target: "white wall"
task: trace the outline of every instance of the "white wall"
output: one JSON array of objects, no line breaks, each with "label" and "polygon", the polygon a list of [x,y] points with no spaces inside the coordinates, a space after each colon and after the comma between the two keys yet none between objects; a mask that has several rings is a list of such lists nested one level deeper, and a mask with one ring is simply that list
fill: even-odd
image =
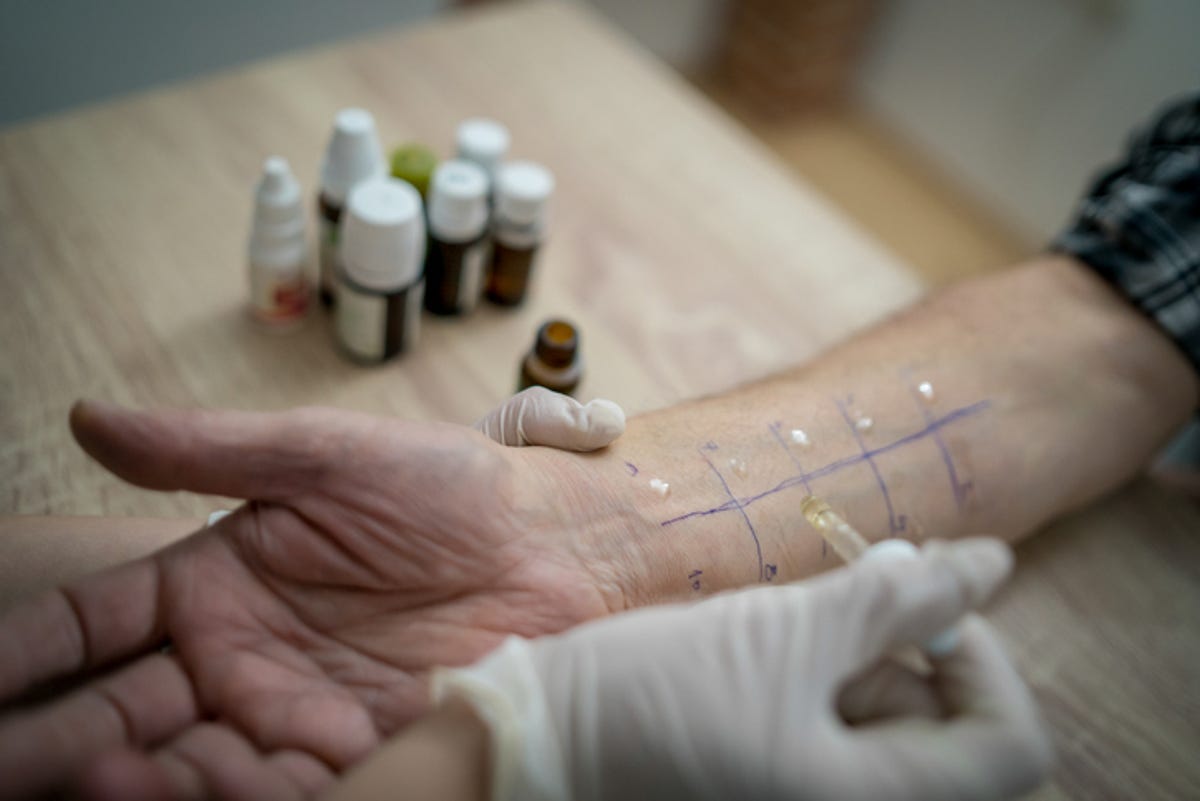
[{"label": "white wall", "polygon": [[175,81],[282,52],[427,17],[450,2],[443,0],[0,0],[0,125],[143,88]]},{"label": "white wall", "polygon": [[892,0],[883,15],[860,80],[860,93],[867,106],[1034,241],[1043,241],[1062,224],[1091,173],[1117,154],[1129,130],[1169,96],[1200,85],[1200,1],[1182,0]]}]

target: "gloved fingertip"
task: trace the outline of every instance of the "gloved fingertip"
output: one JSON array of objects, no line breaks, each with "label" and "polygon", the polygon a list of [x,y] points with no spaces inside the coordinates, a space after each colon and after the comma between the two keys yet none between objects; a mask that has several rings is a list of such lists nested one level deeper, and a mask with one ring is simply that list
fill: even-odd
[{"label": "gloved fingertip", "polygon": [[610,443],[624,432],[626,419],[622,408],[614,402],[606,399],[593,399],[585,405],[588,423],[588,430],[598,438],[603,438],[606,444]]},{"label": "gloved fingertip", "polygon": [[930,558],[944,563],[958,578],[968,592],[971,606],[980,604],[999,587],[1011,572],[1015,560],[1011,548],[1004,542],[994,538],[974,537],[951,542],[931,541],[922,548]]}]

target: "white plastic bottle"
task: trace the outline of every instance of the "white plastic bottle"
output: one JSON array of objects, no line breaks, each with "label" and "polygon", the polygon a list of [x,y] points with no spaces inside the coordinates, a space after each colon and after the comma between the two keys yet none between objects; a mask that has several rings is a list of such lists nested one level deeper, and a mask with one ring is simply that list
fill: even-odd
[{"label": "white plastic bottle", "polygon": [[338,112],[321,167],[318,198],[319,254],[318,288],[322,304],[328,307],[334,303],[334,291],[339,253],[340,223],[348,196],[354,187],[362,181],[385,175],[387,171],[373,116],[366,110],[359,108],[347,108]]},{"label": "white plastic bottle", "polygon": [[248,250],[249,259],[252,311],[256,319],[271,326],[284,327],[295,325],[303,319],[309,307],[310,289],[306,273],[307,253],[304,218],[300,188],[285,159],[275,156],[265,160],[262,175],[256,189],[254,215]]},{"label": "white plastic bottle", "polygon": [[384,176],[360,183],[350,193],[342,222],[335,307],[335,332],[343,353],[359,363],[379,363],[413,347],[418,334],[424,288],[422,265],[426,246],[426,235],[422,202],[417,190],[410,183]]},{"label": "white plastic bottle", "polygon": [[508,129],[500,123],[486,118],[470,118],[460,124],[456,132],[457,158],[475,163],[481,167],[487,175],[490,187],[494,184],[496,172],[507,155],[510,143],[510,135]]}]

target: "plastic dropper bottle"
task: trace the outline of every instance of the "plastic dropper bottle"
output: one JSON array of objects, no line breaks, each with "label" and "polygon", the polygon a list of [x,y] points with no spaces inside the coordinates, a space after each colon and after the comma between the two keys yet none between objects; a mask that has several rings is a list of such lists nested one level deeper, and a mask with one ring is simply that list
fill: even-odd
[{"label": "plastic dropper bottle", "polygon": [[422,267],[426,244],[426,236],[422,203],[418,192],[410,183],[388,177],[379,177],[361,183],[351,191],[342,228],[335,316],[335,332],[343,352],[355,361],[370,363],[382,362],[413,346],[418,335],[424,286]]},{"label": "plastic dropper bottle", "polygon": [[333,134],[328,144],[321,170],[320,189],[318,198],[319,244],[319,291],[321,302],[327,307],[333,304],[340,229],[339,224],[349,192],[360,182],[386,173],[386,165],[372,115],[364,109],[348,108],[338,112],[335,118]]},{"label": "plastic dropper bottle", "polygon": [[486,289],[487,298],[498,305],[518,306],[525,298],[536,255],[544,237],[547,215],[547,205],[554,188],[553,176],[546,168],[532,162],[511,162],[501,166],[497,174],[493,225],[493,251]]},{"label": "plastic dropper bottle", "polygon": [[476,164],[462,160],[451,160],[437,167],[433,175],[428,208],[429,240],[425,266],[426,283],[425,308],[436,314],[450,315],[467,313],[474,309],[480,296],[488,252],[488,182],[484,171]]},{"label": "plastic dropper bottle", "polygon": [[257,320],[274,327],[290,327],[304,318],[309,305],[309,287],[306,272],[307,253],[303,210],[300,188],[286,160],[280,157],[270,157],[264,163],[262,175],[257,185],[252,228],[248,246],[252,312]]}]

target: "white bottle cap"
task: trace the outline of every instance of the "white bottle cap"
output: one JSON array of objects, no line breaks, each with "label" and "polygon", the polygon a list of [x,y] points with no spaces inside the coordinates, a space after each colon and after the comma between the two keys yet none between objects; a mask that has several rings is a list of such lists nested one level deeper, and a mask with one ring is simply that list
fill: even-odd
[{"label": "white bottle cap", "polygon": [[273,156],[264,161],[263,172],[256,189],[254,214],[250,238],[250,257],[253,263],[263,267],[296,268],[305,259],[304,216],[300,187],[290,169],[288,162],[281,157]]},{"label": "white bottle cap", "polygon": [[386,174],[386,166],[372,115],[364,109],[348,108],[338,112],[335,119],[334,131],[327,148],[321,170],[321,190],[335,202],[344,201],[353,187],[362,180]]},{"label": "white bottle cap", "polygon": [[303,219],[302,200],[299,185],[294,176],[286,159],[273,155],[265,160],[262,174],[256,190],[255,222],[268,224],[289,223]]},{"label": "white bottle cap", "polygon": [[506,155],[510,144],[510,136],[506,127],[496,121],[484,118],[472,118],[461,123],[457,130],[457,150],[459,158],[474,162],[482,167],[491,176]]},{"label": "white bottle cap", "polygon": [[479,236],[486,227],[489,215],[488,202],[488,179],[483,169],[475,163],[463,160],[451,160],[439,165],[434,172],[429,192],[429,224],[431,233],[440,240],[455,242],[470,241]]},{"label": "white bottle cap", "polygon": [[425,228],[420,195],[410,183],[389,177],[376,177],[358,184],[350,193],[342,223],[340,246],[341,265],[351,280],[367,288],[385,292],[397,291],[420,279],[425,250]]},{"label": "white bottle cap", "polygon": [[496,181],[496,217],[508,223],[524,226],[537,224],[543,221],[546,204],[554,189],[554,179],[549,171],[536,163],[525,161],[507,163],[499,169]]}]

